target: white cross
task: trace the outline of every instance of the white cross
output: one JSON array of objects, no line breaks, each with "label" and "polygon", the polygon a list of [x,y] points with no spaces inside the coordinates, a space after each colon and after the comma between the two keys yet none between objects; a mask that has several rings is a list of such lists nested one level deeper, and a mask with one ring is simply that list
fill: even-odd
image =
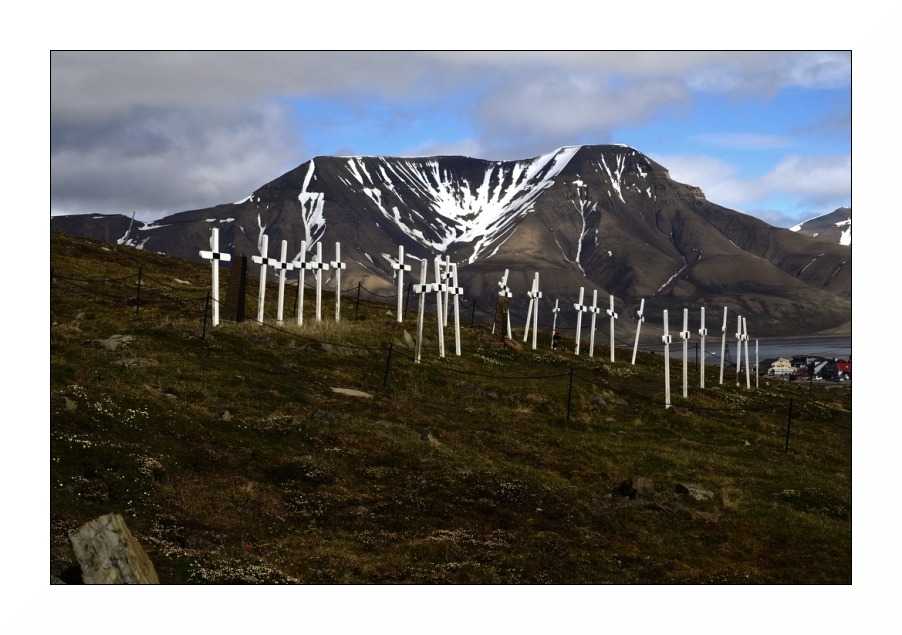
[{"label": "white cross", "polygon": [[705,327],[705,308],[701,306],[701,326],[698,332],[701,339],[701,349],[702,351],[700,369],[700,388],[705,389],[705,368],[706,362],[705,339],[707,335],[707,330]]},{"label": "white cross", "polygon": [[640,303],[640,307],[637,316],[638,320],[637,322],[636,335],[632,360],[632,364],[635,365],[637,351],[640,332],[642,323],[644,323],[644,297]]},{"label": "white cross", "polygon": [[420,363],[421,359],[423,330],[423,324],[426,294],[432,291],[432,285],[427,283],[428,267],[426,259],[421,259],[420,283],[413,286],[413,291],[419,295],[419,302],[416,347],[415,350],[415,362]]},{"label": "white cross", "polygon": [[302,240],[301,245],[301,249],[293,262],[295,269],[299,271],[298,282],[297,324],[302,326],[303,322],[304,289],[305,285],[305,275],[306,271],[309,267],[306,261],[306,240]]},{"label": "white cross", "polygon": [[455,354],[461,356],[460,326],[459,311],[459,297],[463,292],[463,288],[458,286],[457,263],[451,263],[451,283],[448,288],[448,293],[453,296],[454,306]]},{"label": "white cross", "polygon": [[663,313],[664,335],[662,335],[662,341],[664,345],[665,371],[665,405],[668,410],[671,406],[670,385],[670,345],[672,341],[672,337],[669,333],[668,316],[668,311],[665,309]]},{"label": "white cross", "polygon": [[722,343],[721,354],[720,377],[720,384],[723,384],[726,347],[727,321],[727,307],[724,307],[724,313],[722,329]]},{"label": "white cross", "polygon": [[610,295],[610,307],[607,311],[607,314],[610,318],[610,361],[615,362],[615,321],[618,317],[617,313],[614,310],[614,296]]},{"label": "white cross", "polygon": [[321,322],[322,276],[323,278],[323,271],[326,271],[330,268],[328,263],[323,262],[322,257],[322,244],[317,241],[317,253],[315,262],[308,263],[311,269],[316,270],[317,291],[316,312],[316,320]]},{"label": "white cross", "polygon": [[584,298],[584,287],[581,287],[580,289],[578,302],[573,305],[578,312],[577,318],[576,341],[574,351],[574,355],[579,355],[581,332],[582,313],[590,311],[590,307],[583,304]]},{"label": "white cross", "polygon": [[527,295],[530,299],[524,332],[524,337],[523,341],[526,342],[529,333],[530,321],[532,317],[533,327],[533,332],[532,349],[535,350],[537,345],[537,335],[538,317],[539,299],[543,296],[539,289],[539,274],[537,271],[534,276],[533,286],[531,291],[527,292]]},{"label": "white cross", "polygon": [[279,287],[277,317],[277,321],[280,325],[283,320],[283,316],[285,279],[287,272],[293,270],[294,266],[287,258],[287,240],[283,240],[281,244],[281,259],[274,264],[275,268],[279,269]]},{"label": "white cross", "polygon": [[252,261],[261,265],[260,276],[260,288],[258,300],[258,315],[257,320],[262,325],[264,316],[264,304],[266,285],[267,266],[272,262],[267,256],[268,250],[268,236],[263,233],[261,245],[261,256],[252,256]]},{"label": "white cross", "polygon": [[[500,297],[508,298],[512,297],[512,293],[507,285],[507,281],[509,273],[509,269],[506,269],[501,281],[498,284],[501,289],[499,292]],[[507,338],[512,340],[512,334],[510,318],[510,310],[506,311],[507,317]],[[494,333],[494,324],[493,326],[493,335]]]},{"label": "white cross", "polygon": [[219,261],[231,261],[231,255],[219,252],[219,240],[217,228],[212,228],[212,233],[210,241],[211,251],[199,251],[202,258],[211,260],[212,270],[212,287],[213,315],[213,327],[219,325]]},{"label": "white cross", "polygon": [[398,258],[397,262],[392,262],[393,269],[397,271],[397,284],[398,288],[397,311],[397,322],[402,323],[403,305],[403,285],[404,271],[411,271],[411,266],[404,263],[405,258],[403,245],[399,247]]},{"label": "white cross", "polygon": [[680,332],[680,336],[683,341],[683,397],[686,398],[688,389],[688,342],[690,338],[690,333],[688,323],[688,310],[686,307],[683,314],[683,331]]},{"label": "white cross", "polygon": [[341,270],[346,269],[346,264],[340,261],[340,243],[336,241],[335,250],[335,260],[330,263],[330,264],[336,273],[336,289],[335,293],[336,303],[336,310],[335,317],[336,321],[340,321],[340,309],[341,287]]},{"label": "white cross", "polygon": [[596,318],[599,313],[600,315],[601,310],[597,305],[597,290],[593,290],[593,302],[591,307],[588,308],[591,315],[590,342],[590,349],[589,356],[594,357],[594,344],[596,328]]},{"label": "white cross", "polygon": [[553,317],[552,335],[551,342],[551,348],[554,349],[556,342],[556,325],[558,314],[561,310],[559,306],[559,299],[556,299],[554,308],[552,309]]},{"label": "white cross", "polygon": [[433,287],[436,293],[436,314],[438,330],[439,350],[440,357],[444,359],[444,326],[443,295],[448,285],[441,282],[442,276],[442,262],[440,257],[436,257],[434,263],[434,267],[436,282]]}]

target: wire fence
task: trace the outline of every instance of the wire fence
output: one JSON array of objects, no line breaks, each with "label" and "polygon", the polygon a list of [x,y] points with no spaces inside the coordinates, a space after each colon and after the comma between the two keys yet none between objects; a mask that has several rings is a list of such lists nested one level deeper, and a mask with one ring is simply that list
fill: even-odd
[{"label": "wire fence", "polygon": [[[495,372],[481,373],[470,369],[456,368],[449,358],[416,361],[413,355],[402,354],[394,342],[379,346],[368,346],[313,337],[280,323],[244,316],[245,321],[294,339],[304,346],[347,351],[350,355],[345,371],[353,371],[359,378],[359,384],[374,390],[392,390],[392,375],[405,367],[408,371],[427,368],[439,374],[478,377],[491,382],[526,382],[534,386],[538,381],[548,388],[550,382],[557,386],[556,392],[567,395],[558,405],[566,423],[572,423],[574,403],[584,403],[587,391],[607,390],[607,384],[576,370],[571,364],[567,371],[529,375],[506,375]],[[201,341],[212,327],[210,318],[212,298],[209,291],[201,295],[185,288],[181,281],[168,282],[147,274],[140,267],[135,274],[118,277],[72,277],[51,271],[51,292],[67,292],[85,294],[133,311],[136,317],[143,311],[151,318],[165,316],[198,321]],[[691,404],[692,412],[699,413],[753,412],[787,417],[786,452],[794,419],[798,430],[799,420],[814,425],[826,425],[847,431],[851,437],[851,427],[825,421],[811,405],[813,389],[820,386],[809,381],[807,398],[795,404],[795,398],[775,397],[773,405],[715,407]],[[361,293],[366,293],[387,310],[394,308],[383,300],[397,299],[398,295],[372,291],[360,283],[341,291],[341,296],[356,294],[354,309],[355,320],[359,317]],[[497,306],[490,309],[480,306],[475,299],[459,301],[458,309],[470,313],[470,327],[476,326],[478,312],[481,324],[498,318]],[[617,388],[619,397],[639,406],[658,408],[665,403],[662,389],[660,400],[621,387]],[[294,302],[286,302],[285,319],[297,318],[299,286],[295,285]],[[482,345],[510,346],[509,340],[502,337],[503,329],[494,324],[498,334]],[[646,324],[643,331],[657,337],[664,334],[663,330]],[[401,320],[405,320],[413,283],[407,289]],[[615,346],[632,349],[635,343],[615,339]],[[526,317],[509,311],[510,318],[526,324]],[[684,400],[678,408],[690,408],[690,401]],[[539,322],[540,329],[551,329],[551,324]],[[434,306],[437,302],[427,296],[427,303]],[[714,352],[704,351],[705,355],[720,357]],[[642,352],[658,352],[640,346]],[[739,369],[733,374],[738,384]],[[335,298],[335,291],[325,293]],[[360,364],[365,358],[370,364]],[[305,289],[315,287],[305,284]]]}]

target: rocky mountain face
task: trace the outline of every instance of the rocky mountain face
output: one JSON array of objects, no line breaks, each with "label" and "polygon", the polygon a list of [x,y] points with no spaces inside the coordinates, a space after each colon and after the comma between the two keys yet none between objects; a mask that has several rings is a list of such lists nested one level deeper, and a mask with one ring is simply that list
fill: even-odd
[{"label": "rocky mountain face", "polygon": [[852,238],[852,209],[847,207],[841,207],[830,213],[811,219],[791,228],[792,231],[834,243],[851,246]]},{"label": "rocky mountain face", "polygon": [[660,322],[663,308],[675,313],[689,307],[695,321],[699,306],[718,316],[723,307],[747,317],[754,336],[851,331],[851,246],[775,226],[707,201],[699,188],[673,181],[665,168],[629,146],[603,145],[564,147],[543,156],[517,161],[491,161],[455,156],[419,158],[371,157],[317,157],[261,187],[240,202],[174,214],[148,225],[123,216],[80,215],[51,218],[51,229],[127,244],[199,261],[201,249],[209,249],[212,226],[219,229],[220,251],[257,255],[264,232],[269,238],[269,257],[279,257],[281,241],[287,240],[289,259],[298,256],[304,240],[309,260],[321,242],[324,260],[334,260],[335,242],[341,243],[343,288],[362,285],[369,291],[390,293],[394,288],[392,263],[402,245],[413,270],[406,280],[417,282],[420,258],[432,259],[439,255],[457,263],[465,295],[487,308],[494,307],[500,278],[508,268],[513,307],[525,306],[535,271],[539,273],[543,312],[553,307],[556,298],[569,311],[583,286],[589,299],[597,289],[601,307],[607,307],[612,293],[620,316],[634,319],[643,298],[647,322]]}]

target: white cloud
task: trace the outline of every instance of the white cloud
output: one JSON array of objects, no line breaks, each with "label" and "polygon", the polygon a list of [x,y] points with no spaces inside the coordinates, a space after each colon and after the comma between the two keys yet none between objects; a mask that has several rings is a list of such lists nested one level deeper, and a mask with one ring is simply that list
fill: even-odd
[{"label": "white cloud", "polygon": [[[784,86],[825,87],[850,82],[850,53],[539,51],[438,52],[262,51],[254,52],[52,52],[51,58],[51,212],[124,212],[144,208],[148,214],[172,212],[234,200],[311,157],[304,155],[304,131],[291,111],[295,99],[314,98],[323,102],[321,129],[344,125],[328,105],[341,99],[342,111],[372,118],[359,127],[372,132],[369,153],[392,154],[413,146],[415,154],[463,154],[488,159],[510,159],[536,156],[563,145],[611,142],[612,131],[622,126],[638,126],[664,113],[679,113],[692,107],[694,90],[767,95]],[[725,166],[687,158],[681,165],[662,161],[674,174],[685,173],[684,181],[700,185],[712,200],[734,201],[741,194],[772,188],[809,190],[805,196],[817,196],[836,167],[809,165],[820,185],[793,183],[793,176],[806,168],[789,160],[759,182],[746,182]],[[456,136],[443,137],[440,129],[423,141],[399,140],[398,128],[419,105],[436,109],[453,99],[459,120]],[[737,146],[780,147],[780,137],[740,135],[708,139]],[[702,164],[714,170],[703,174]]]},{"label": "white cloud", "polygon": [[786,157],[776,166],[760,179],[762,188],[802,197],[812,201],[825,201],[837,198],[850,198],[852,181],[851,156],[807,157],[792,155]]},{"label": "white cloud", "polygon": [[734,149],[749,150],[763,150],[788,148],[795,145],[795,141],[780,135],[744,133],[713,133],[709,134],[694,135],[693,139],[712,146]]},{"label": "white cloud", "polygon": [[[756,216],[775,226],[788,226],[798,221],[798,215],[827,213],[851,200],[851,158],[847,156],[807,157],[792,155],[783,158],[778,165],[760,177],[744,178],[736,165],[714,157],[701,155],[654,155],[653,159],[668,168],[674,180],[700,187],[711,202]],[[772,202],[777,200],[786,202],[781,210],[772,208]]]}]

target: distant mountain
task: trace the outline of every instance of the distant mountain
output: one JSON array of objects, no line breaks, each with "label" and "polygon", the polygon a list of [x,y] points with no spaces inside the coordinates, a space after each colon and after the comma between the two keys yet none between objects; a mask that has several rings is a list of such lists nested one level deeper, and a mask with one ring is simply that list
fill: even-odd
[{"label": "distant mountain", "polygon": [[841,207],[832,212],[806,221],[791,228],[791,230],[813,237],[851,247],[852,237],[852,209],[847,207]]},{"label": "distant mountain", "polygon": [[[84,215],[51,217],[52,229],[199,260],[198,251],[209,248],[210,228],[219,227],[220,250],[257,255],[262,233],[269,236],[269,256],[279,256],[281,240],[288,240],[289,257],[295,257],[305,240],[309,259],[320,242],[325,260],[333,260],[336,241],[348,268],[341,276],[345,289],[360,283],[373,293],[393,290],[392,262],[402,244],[411,264],[440,255],[458,263],[464,293],[484,307],[494,307],[500,278],[508,268],[514,307],[525,306],[534,273],[539,271],[543,312],[551,309],[556,299],[570,312],[582,286],[589,302],[595,289],[604,308],[613,293],[620,316],[633,319],[643,298],[647,322],[660,322],[663,308],[673,313],[689,307],[697,321],[697,307],[708,307],[710,331],[722,306],[748,318],[750,332],[759,336],[848,330],[851,322],[851,248],[771,226],[757,219],[709,202],[699,188],[673,181],[666,169],[633,148],[618,145],[568,146],[539,157],[517,161],[490,161],[459,156],[416,158],[378,157],[316,157],[263,186],[240,202],[174,214],[152,223],[133,222],[124,215]],[[420,267],[414,266],[407,280],[417,279]]]}]

